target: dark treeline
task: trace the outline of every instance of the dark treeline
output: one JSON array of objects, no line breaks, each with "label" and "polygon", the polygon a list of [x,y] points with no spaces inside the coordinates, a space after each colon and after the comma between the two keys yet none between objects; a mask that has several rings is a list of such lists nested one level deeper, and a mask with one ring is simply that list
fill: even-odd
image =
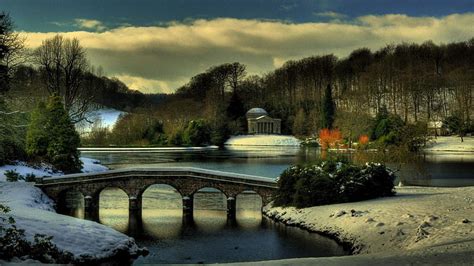
[{"label": "dark treeline", "polygon": [[190,82],[178,90],[176,96],[204,102],[203,115],[214,120],[225,113],[231,99],[239,98],[244,108],[263,107],[272,115],[282,119],[282,129],[284,133],[304,136],[316,134],[322,126],[321,116],[324,91],[330,86],[336,105],[336,116],[335,127],[356,127],[385,107],[390,113],[400,116],[405,122],[430,121],[441,121],[450,116],[456,116],[465,123],[470,123],[473,115],[474,65],[474,38],[468,41],[437,45],[432,42],[390,45],[373,52],[366,48],[355,50],[348,57],[339,59],[333,55],[314,56],[295,61],[288,61],[281,67],[261,77],[255,76],[246,76],[245,66],[238,63],[217,66],[193,77]]},{"label": "dark treeline", "polygon": [[[80,89],[87,95],[91,97],[91,104],[100,107],[108,107],[129,112],[139,107],[149,106],[161,100],[160,95],[147,95],[135,90],[131,90],[122,82],[115,78],[108,78],[93,68],[80,74],[83,76]],[[16,68],[11,77],[10,82],[10,88],[6,97],[8,97],[13,106],[21,106],[21,110],[30,110],[34,108],[40,100],[45,101],[49,94],[44,85],[44,73],[41,69],[30,66],[23,65]]]}]

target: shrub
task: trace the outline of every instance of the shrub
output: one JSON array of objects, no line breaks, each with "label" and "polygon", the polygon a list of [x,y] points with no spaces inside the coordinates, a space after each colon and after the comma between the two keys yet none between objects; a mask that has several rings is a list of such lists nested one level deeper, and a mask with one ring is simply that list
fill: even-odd
[{"label": "shrub", "polygon": [[274,198],[274,204],[277,206],[295,206],[299,208],[327,204],[358,201],[379,197],[390,196],[394,194],[394,184],[395,176],[391,170],[382,164],[368,163],[363,166],[357,166],[346,162],[334,161],[326,161],[315,165],[309,166],[293,166],[285,170],[280,176],[278,183],[278,189]]},{"label": "shrub", "polygon": [[190,121],[187,127],[184,132],[183,137],[184,142],[188,145],[195,146],[202,146],[210,143],[211,138],[211,134],[209,125],[203,120],[202,119],[200,120],[196,120]]},{"label": "shrub", "polygon": [[21,179],[21,175],[15,171],[13,170],[7,170],[6,172],[5,170],[6,181],[11,182],[16,182],[20,180]]},{"label": "shrub", "polygon": [[34,174],[30,173],[26,174],[23,178],[26,182],[35,182],[36,180],[36,176]]},{"label": "shrub", "polygon": [[369,136],[367,135],[362,135],[360,136],[358,141],[359,145],[364,146],[368,144],[369,142]]},{"label": "shrub", "polygon": [[337,148],[338,146],[342,141],[342,136],[339,130],[337,129],[330,130],[330,129],[325,128],[320,131],[319,136],[321,147],[323,149],[333,148]]},{"label": "shrub", "polygon": [[298,179],[298,177],[302,176],[303,170],[303,166],[292,166],[283,171],[278,180],[278,189],[274,201],[275,205],[279,206],[280,205],[289,205],[293,203],[293,198],[296,191],[295,185]]},{"label": "shrub", "polygon": [[398,138],[398,134],[399,130],[403,127],[405,123],[403,121],[398,115],[394,115],[389,113],[384,105],[379,111],[373,123],[371,131],[371,139],[376,140],[384,136],[389,136],[385,138],[388,142],[393,141]]},{"label": "shrub", "polygon": [[183,132],[180,130],[175,131],[177,132],[172,133],[169,139],[169,144],[173,146],[179,146],[183,145]]}]

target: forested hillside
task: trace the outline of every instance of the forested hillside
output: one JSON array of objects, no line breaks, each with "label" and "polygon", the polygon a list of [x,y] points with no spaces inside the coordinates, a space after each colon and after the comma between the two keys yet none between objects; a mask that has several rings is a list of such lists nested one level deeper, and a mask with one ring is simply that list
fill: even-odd
[{"label": "forested hillside", "polygon": [[[406,122],[442,120],[454,114],[466,123],[473,119],[474,75],[474,38],[468,41],[438,45],[431,42],[420,44],[406,44],[389,45],[376,51],[363,48],[353,51],[347,58],[338,58],[333,55],[314,56],[295,61],[286,62],[283,66],[263,76],[245,76],[245,66],[238,64],[220,65],[193,77],[189,83],[178,90],[177,94],[193,99],[199,99],[205,103],[206,116],[215,116],[219,109],[225,109],[232,94],[237,94],[244,104],[245,109],[256,106],[264,108],[276,117],[282,118],[284,132],[289,134],[306,135],[316,134],[321,122],[321,104],[327,85],[331,86],[337,109],[336,125],[342,126],[349,122],[357,126],[359,120],[375,115],[384,106],[392,113],[399,116]],[[306,124],[293,133],[297,116]]]}]

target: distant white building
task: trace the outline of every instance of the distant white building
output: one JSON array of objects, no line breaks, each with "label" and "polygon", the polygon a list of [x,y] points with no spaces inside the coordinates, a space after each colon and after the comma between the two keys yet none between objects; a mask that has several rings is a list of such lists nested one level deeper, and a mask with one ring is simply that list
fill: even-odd
[{"label": "distant white building", "polygon": [[281,119],[271,118],[265,110],[261,108],[251,108],[246,114],[247,121],[248,127],[248,134],[281,134]]},{"label": "distant white building", "polygon": [[428,134],[436,136],[442,136],[447,135],[448,132],[446,130],[443,126],[443,122],[441,121],[429,121],[427,125],[428,127]]}]

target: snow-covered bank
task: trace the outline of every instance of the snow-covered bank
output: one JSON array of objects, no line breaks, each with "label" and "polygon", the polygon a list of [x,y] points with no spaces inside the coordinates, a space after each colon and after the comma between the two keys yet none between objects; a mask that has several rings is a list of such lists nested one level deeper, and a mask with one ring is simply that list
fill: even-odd
[{"label": "snow-covered bank", "polygon": [[0,182],[0,202],[11,208],[10,214],[16,221],[18,228],[25,230],[25,234],[28,240],[32,241],[35,234],[42,234],[53,236],[52,242],[57,245],[59,249],[71,252],[77,261],[95,261],[102,260],[113,257],[120,254],[128,254],[133,257],[139,255],[141,251],[133,239],[106,226],[93,222],[62,215],[55,213],[53,206],[54,204],[41,190],[28,183],[10,182]]},{"label": "snow-covered bank", "polygon": [[292,136],[276,135],[242,135],[240,136],[233,136],[228,140],[226,141],[225,145],[246,146],[300,146],[301,141],[296,138]]},{"label": "snow-covered bank", "polygon": [[[8,165],[0,166],[0,181],[6,181],[5,171],[14,171],[18,173],[23,176],[28,174],[32,174],[37,177],[50,176],[59,176],[63,174],[62,172],[54,172],[50,167],[46,165],[34,166],[29,165],[26,163],[20,161],[13,165]],[[101,163],[97,160],[92,159],[88,158],[82,157],[79,159],[83,162],[83,167],[82,172],[86,173],[95,172],[101,172],[109,170],[109,168],[105,166],[100,164]]]},{"label": "snow-covered bank", "polygon": [[423,150],[427,151],[431,151],[436,152],[436,151],[457,152],[474,152],[474,137],[472,136],[462,138],[465,140],[461,143],[461,138],[457,136],[441,136],[432,140],[430,144]]},{"label": "snow-covered bank", "polygon": [[301,259],[267,262],[281,264],[312,264],[316,263],[329,264],[360,264],[377,263],[402,264],[423,263],[427,264],[438,263],[471,264],[474,260],[474,236],[473,232],[474,210],[474,187],[452,188],[420,187],[397,187],[397,195],[393,197],[383,198],[366,201],[313,207],[302,209],[273,207],[267,207],[263,210],[267,216],[290,225],[298,226],[312,231],[319,232],[333,236],[341,242],[351,243],[357,255],[346,257]]}]

